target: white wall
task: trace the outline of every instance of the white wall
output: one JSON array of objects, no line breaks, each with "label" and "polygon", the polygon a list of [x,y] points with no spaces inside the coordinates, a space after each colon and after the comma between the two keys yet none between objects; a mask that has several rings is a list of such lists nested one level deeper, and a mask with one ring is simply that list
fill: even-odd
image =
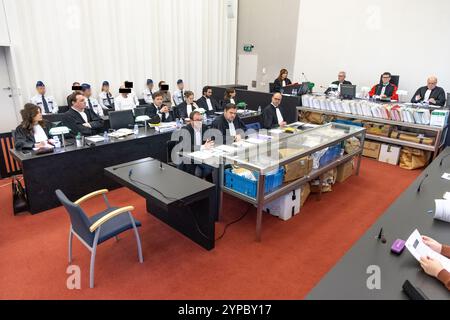
[{"label": "white wall", "polygon": [[6,13],[5,13],[3,0],[0,0],[0,46],[5,46],[10,44],[10,42],[7,24],[6,17]]},{"label": "white wall", "polygon": [[315,84],[327,86],[333,81],[337,80],[337,73],[341,70],[347,71],[348,80],[359,86],[370,86],[378,82],[380,74],[385,71],[400,75],[400,89],[408,90],[410,98],[419,86],[425,85],[428,76],[434,74],[439,78],[439,85],[450,92],[450,0],[430,0],[426,1],[412,0],[345,0],[341,1],[321,0],[301,0],[294,77],[299,80],[303,71]]},{"label": "white wall", "polygon": [[[280,0],[276,1],[270,0],[240,0],[238,13],[238,47],[237,54],[246,54],[243,49],[245,44],[253,44],[255,47],[251,54],[258,56],[258,65],[256,77],[257,83],[257,90],[262,91],[268,91],[269,87],[269,82],[273,82],[278,76],[279,72],[284,67],[293,73],[296,46],[298,17],[299,11],[299,0]],[[266,68],[266,74],[263,74],[263,68]]]},{"label": "white wall", "polygon": [[[17,79],[22,95],[22,102],[27,101],[35,92],[35,84],[38,79],[47,84],[48,93],[54,96],[59,104],[63,105],[74,81],[86,82],[92,85],[96,95],[103,80],[110,80],[114,94],[118,92],[118,88],[124,80],[134,81],[136,93],[140,94],[148,77],[156,81],[165,80],[174,88],[178,78],[183,78],[187,86],[199,94],[203,85],[208,84],[235,83],[235,61],[237,25],[237,0],[135,0],[131,1],[115,0],[3,0],[5,4],[15,62],[17,69]],[[230,1],[233,5],[234,19],[228,19],[227,5]]]}]

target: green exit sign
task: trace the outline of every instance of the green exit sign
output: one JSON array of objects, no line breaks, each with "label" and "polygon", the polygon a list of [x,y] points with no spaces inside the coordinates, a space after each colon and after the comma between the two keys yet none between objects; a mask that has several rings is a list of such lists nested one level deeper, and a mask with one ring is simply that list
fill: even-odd
[{"label": "green exit sign", "polygon": [[244,51],[247,52],[252,52],[252,51],[254,47],[253,45],[244,45]]}]

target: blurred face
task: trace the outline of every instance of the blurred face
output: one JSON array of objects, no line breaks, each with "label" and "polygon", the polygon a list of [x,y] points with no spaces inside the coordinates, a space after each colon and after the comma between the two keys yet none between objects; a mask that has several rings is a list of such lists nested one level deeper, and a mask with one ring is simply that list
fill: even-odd
[{"label": "blurred face", "polygon": [[213,93],[212,90],[213,89],[208,89],[206,93],[206,97],[209,98],[211,98]]},{"label": "blurred face", "polygon": [[184,83],[181,83],[177,85],[179,90],[183,90],[184,88]]},{"label": "blurred face", "polygon": [[436,88],[437,84],[437,79],[433,77],[432,77],[427,80],[427,86],[429,90],[432,90]]},{"label": "blurred face", "polygon": [[279,107],[280,103],[281,105],[282,95],[280,94],[275,94],[272,98],[272,103],[275,107]]},{"label": "blurred face", "polygon": [[338,80],[339,82],[343,82],[345,80],[346,76],[344,73],[339,73],[338,76]]},{"label": "blurred face", "polygon": [[110,89],[109,86],[105,85],[106,86],[103,86],[102,90],[105,92],[109,92]]},{"label": "blurred face", "polygon": [[191,122],[191,124],[194,128],[199,129],[203,128],[202,127],[202,123],[203,119],[202,115],[198,114],[195,114]]},{"label": "blurred face", "polygon": [[389,83],[391,79],[392,78],[388,75],[384,75],[383,74],[382,79],[383,84],[389,84]]},{"label": "blurred face", "polygon": [[194,95],[190,95],[190,96],[186,98],[187,105],[188,104],[193,104],[194,100]]},{"label": "blurred face", "polygon": [[159,96],[157,97],[155,97],[154,102],[154,103],[157,107],[161,107],[161,106],[163,102],[163,97]]},{"label": "blurred face", "polygon": [[234,91],[230,93],[230,97],[234,99],[236,96],[236,92]]},{"label": "blurred face", "polygon": [[38,108],[38,112],[37,114],[33,119],[33,123],[36,124],[40,122],[40,120],[41,122],[43,118],[42,115],[41,110],[42,109]]},{"label": "blurred face", "polygon": [[224,116],[227,121],[232,122],[235,120],[237,113],[237,109],[233,108],[232,109],[228,109],[230,110],[224,112]]},{"label": "blurred face", "polygon": [[91,97],[92,93],[91,89],[86,89],[83,93],[85,96],[86,97],[88,98]]},{"label": "blurred face", "polygon": [[147,88],[151,91],[153,90],[154,86],[154,85],[152,82],[151,84],[147,84]]},{"label": "blurred face", "polygon": [[45,95],[46,91],[46,87],[44,86],[40,86],[42,87],[37,87],[37,91],[39,95]]},{"label": "blurred face", "polygon": [[282,78],[283,80],[287,79],[288,76],[288,72],[286,72],[282,74]]},{"label": "blurred face", "polygon": [[73,106],[74,107],[80,111],[83,111],[85,109],[86,105],[86,97],[82,95],[77,95],[77,99]]}]

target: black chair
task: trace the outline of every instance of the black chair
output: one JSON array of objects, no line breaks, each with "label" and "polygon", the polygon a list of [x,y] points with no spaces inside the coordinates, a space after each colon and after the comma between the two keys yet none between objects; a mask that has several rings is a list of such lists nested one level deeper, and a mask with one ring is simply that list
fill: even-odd
[{"label": "black chair", "polygon": [[269,93],[274,93],[275,91],[275,86],[273,82],[272,82],[270,83],[269,84]]},{"label": "black chair", "polygon": [[147,104],[144,99],[138,99],[140,105],[144,105]]},{"label": "black chair", "polygon": [[110,125],[111,129],[117,130],[123,128],[127,128],[130,126],[134,125],[135,121],[134,115],[132,110],[125,110],[123,111],[119,111],[111,112],[109,113],[109,117]]},{"label": "black chair", "polygon": [[148,115],[148,107],[137,107],[134,109],[134,113],[135,117],[141,116]]},{"label": "black chair", "polygon": [[69,111],[69,106],[59,106],[58,109],[58,113],[64,113],[68,111]]},{"label": "black chair", "polygon": [[[397,75],[391,75],[391,79],[390,83],[395,85],[398,89],[399,85],[399,77],[401,76]],[[380,77],[380,85],[382,82],[382,74]]]}]

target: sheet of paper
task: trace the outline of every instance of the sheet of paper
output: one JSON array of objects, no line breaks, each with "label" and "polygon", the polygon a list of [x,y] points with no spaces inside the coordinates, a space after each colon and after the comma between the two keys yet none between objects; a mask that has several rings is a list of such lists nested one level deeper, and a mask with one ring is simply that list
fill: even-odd
[{"label": "sheet of paper", "polygon": [[435,207],[436,205],[435,212],[435,219],[441,220],[446,222],[450,222],[450,201],[448,200],[436,199],[435,202]]},{"label": "sheet of paper", "polygon": [[219,146],[214,149],[219,150],[220,150],[226,153],[233,153],[236,149],[234,147],[226,145],[223,145]]},{"label": "sheet of paper", "polygon": [[450,192],[446,192],[443,197],[445,200],[450,200]]},{"label": "sheet of paper", "polygon": [[410,236],[406,242],[406,246],[409,251],[414,257],[416,260],[420,261],[421,257],[429,257],[437,260],[441,263],[444,268],[450,272],[450,261],[449,259],[434,251],[423,242],[422,237],[417,229],[410,235]]},{"label": "sheet of paper", "polygon": [[93,143],[98,142],[102,142],[104,141],[104,137],[99,135],[93,135],[95,136],[86,137],[86,140],[88,141],[95,142]]},{"label": "sheet of paper", "polygon": [[442,176],[443,179],[450,180],[450,174],[448,173],[444,173]]},{"label": "sheet of paper", "polygon": [[284,130],[280,129],[273,129],[268,132],[275,134],[280,134],[284,132]]},{"label": "sheet of paper", "polygon": [[208,159],[214,156],[211,152],[205,151],[198,151],[194,152],[187,155],[195,159],[204,160]]}]

